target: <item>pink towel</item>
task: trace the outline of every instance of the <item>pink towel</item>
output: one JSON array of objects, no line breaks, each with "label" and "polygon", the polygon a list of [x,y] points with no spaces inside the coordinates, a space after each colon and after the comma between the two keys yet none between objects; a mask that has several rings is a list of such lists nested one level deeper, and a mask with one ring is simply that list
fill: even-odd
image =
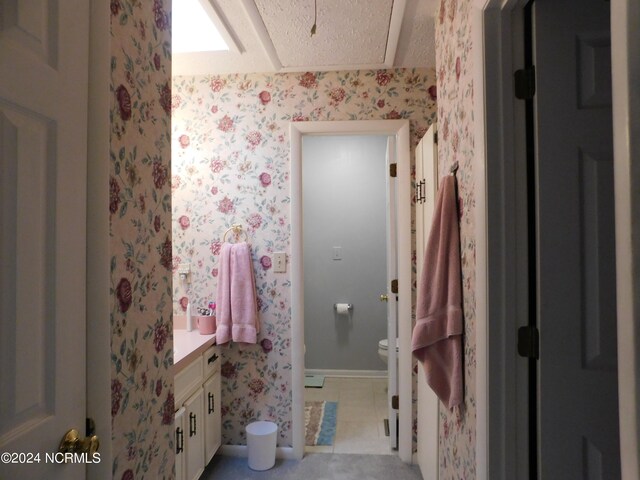
[{"label": "pink towel", "polygon": [[255,288],[255,281],[250,247],[246,242],[235,244],[224,243],[221,247],[218,270],[218,285],[216,303],[217,318],[216,323],[216,343],[223,344],[230,340],[243,343],[257,343],[257,335],[260,329]]},{"label": "pink towel", "polygon": [[416,321],[412,337],[412,353],[422,363],[427,382],[443,403],[450,409],[463,402],[462,343],[463,323],[461,285],[461,271],[458,218],[456,203],[455,176],[447,176],[442,179],[426,250],[422,272],[418,283]]},{"label": "pink towel", "polygon": [[232,338],[234,342],[257,344],[257,335],[259,331],[259,323],[257,311],[257,303],[255,287],[255,280],[250,246],[245,242],[232,245],[230,257],[231,282],[230,287],[232,330]]},{"label": "pink towel", "polygon": [[232,326],[230,287],[231,283],[230,260],[231,249],[233,245],[228,243],[223,243],[219,256],[217,293],[216,300],[216,344],[223,344],[231,341],[231,324]]}]

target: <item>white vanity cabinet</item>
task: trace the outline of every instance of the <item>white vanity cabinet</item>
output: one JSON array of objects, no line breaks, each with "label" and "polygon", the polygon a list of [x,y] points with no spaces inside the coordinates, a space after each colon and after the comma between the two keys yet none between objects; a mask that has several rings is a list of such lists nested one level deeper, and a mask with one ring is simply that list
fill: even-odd
[{"label": "white vanity cabinet", "polygon": [[201,475],[206,465],[211,459],[221,444],[220,392],[220,372],[218,347],[212,346],[204,352],[191,360],[185,359],[188,364],[177,373],[174,380],[175,386],[176,411],[175,418],[176,472],[176,480],[197,480]]}]

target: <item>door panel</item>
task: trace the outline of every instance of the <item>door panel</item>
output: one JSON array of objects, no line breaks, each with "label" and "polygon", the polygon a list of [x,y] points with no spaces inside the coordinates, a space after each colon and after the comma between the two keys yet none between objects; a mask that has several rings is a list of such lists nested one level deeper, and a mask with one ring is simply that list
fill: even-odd
[{"label": "door panel", "polygon": [[620,479],[616,355],[615,250],[613,198],[613,172],[609,3],[604,0],[537,0],[534,4],[534,51],[536,71],[536,95],[535,99],[538,202],[538,304],[540,335],[539,392],[539,471],[541,479]]},{"label": "door panel", "polygon": [[84,434],[85,416],[85,348],[86,154],[88,47],[88,3],[83,1],[7,0],[0,4],[0,204],[0,250],[2,270],[0,276],[0,386],[0,451],[40,454],[40,462],[27,465],[0,464],[0,478],[84,478],[86,468],[81,464],[61,465],[45,461],[45,454],[56,452],[62,436],[72,427]]}]

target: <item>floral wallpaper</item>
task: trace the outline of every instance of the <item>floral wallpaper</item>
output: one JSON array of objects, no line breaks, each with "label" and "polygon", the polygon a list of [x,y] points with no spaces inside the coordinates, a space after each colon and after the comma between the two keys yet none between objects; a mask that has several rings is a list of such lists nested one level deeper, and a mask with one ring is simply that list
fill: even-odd
[{"label": "floral wallpaper", "polygon": [[170,1],[111,0],[111,108],[109,203],[110,223],[111,291],[111,393],[113,478],[120,480],[174,478],[173,414],[174,402],[172,365],[171,254],[170,126],[171,118]]},{"label": "floral wallpaper", "polygon": [[[174,78],[171,105],[173,114],[172,158],[174,311],[183,314],[189,297],[195,307],[204,307],[216,293],[217,258],[225,231],[232,223],[241,223],[252,246],[262,328],[257,345],[224,347],[222,357],[222,412],[223,444],[246,444],[244,425],[257,419],[273,420],[279,425],[279,446],[291,446],[291,358],[290,349],[291,299],[289,274],[273,274],[272,253],[280,251],[290,252],[291,225],[289,217],[290,201],[288,125],[290,121],[305,121],[389,119],[410,118],[413,148],[435,119],[436,86],[434,69],[395,69],[391,70],[178,77]],[[191,263],[191,284],[180,283],[176,269],[180,263]]]},{"label": "floral wallpaper", "polygon": [[476,367],[475,276],[474,175],[472,163],[474,152],[473,100],[471,23],[469,17],[472,0],[441,0],[436,15],[436,62],[438,95],[439,155],[439,171],[448,171],[453,162],[458,161],[460,167],[457,174],[459,190],[463,289],[463,303],[465,328],[463,340],[465,369],[464,374],[465,393],[463,407],[452,411],[440,407],[439,467],[441,480],[476,479]]}]

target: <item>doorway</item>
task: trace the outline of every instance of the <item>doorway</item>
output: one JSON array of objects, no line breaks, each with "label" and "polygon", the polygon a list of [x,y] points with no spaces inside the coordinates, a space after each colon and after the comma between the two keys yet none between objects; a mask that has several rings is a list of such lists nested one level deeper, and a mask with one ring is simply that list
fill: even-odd
[{"label": "doorway", "polygon": [[[395,262],[388,262],[387,251],[396,258],[395,240],[387,218],[396,218],[385,211],[395,209],[395,200],[387,189],[393,178],[387,179],[392,158],[387,158],[387,144],[393,140],[383,135],[304,135],[302,166],[303,198],[303,245],[305,341],[305,418],[306,423],[306,452],[390,454],[397,444],[396,436],[391,437],[389,426],[395,424],[395,410],[388,405],[387,392],[397,393],[396,372],[387,371],[388,357],[397,353],[380,347],[387,339],[388,322],[395,321],[395,296],[388,297],[387,286],[396,277]],[[387,306],[393,309],[394,315],[387,315]]]},{"label": "doorway", "polygon": [[399,432],[398,453],[403,461],[410,462],[412,445],[410,335],[411,321],[411,260],[409,168],[409,122],[400,121],[295,122],[290,124],[291,154],[291,200],[291,217],[293,226],[291,262],[292,284],[293,426],[293,446],[295,457],[302,458],[304,451],[304,331],[305,316],[304,303],[303,233],[302,229],[303,221],[302,141],[305,134],[325,135],[330,134],[385,135],[395,137],[394,153],[397,165],[397,193],[399,200],[397,206],[397,228],[398,316],[398,341],[399,347],[398,372],[398,424]]}]

